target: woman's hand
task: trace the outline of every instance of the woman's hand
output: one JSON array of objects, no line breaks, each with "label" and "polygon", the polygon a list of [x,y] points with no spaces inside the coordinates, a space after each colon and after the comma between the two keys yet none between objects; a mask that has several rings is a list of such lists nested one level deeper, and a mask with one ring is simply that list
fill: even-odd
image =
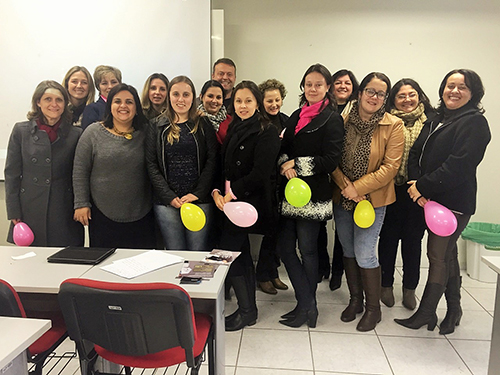
[{"label": "woman's hand", "polygon": [[223,211],[223,209],[224,205],[232,200],[231,194],[229,193],[224,196],[222,195],[217,191],[216,190],[213,194],[213,198],[216,205],[219,209],[219,210]]},{"label": "woman's hand", "polygon": [[89,225],[89,220],[91,220],[91,212],[90,207],[83,207],[75,210],[74,215],[74,220],[80,222],[82,225],[87,226]]},{"label": "woman's hand", "polygon": [[298,177],[295,169],[293,168],[290,169],[289,169],[284,172],[284,176],[289,180],[292,178]]},{"label": "woman's hand", "polygon": [[183,203],[179,197],[177,197],[173,199],[170,203],[171,206],[175,208],[179,209]]},{"label": "woman's hand", "polygon": [[20,219],[11,219],[11,221],[13,224],[14,225],[15,225],[19,223],[23,221]]},{"label": "woman's hand", "polygon": [[198,197],[191,193],[190,193],[180,198],[180,200],[182,203],[182,204],[186,203],[190,203],[194,201],[198,200]]},{"label": "woman's hand", "polygon": [[409,195],[412,200],[420,206],[423,207],[428,201],[428,199],[422,196],[418,190],[416,184],[417,180],[412,180],[407,182],[410,186],[408,190],[407,190]]},{"label": "woman's hand", "polygon": [[351,181],[347,180],[346,181],[347,186],[341,191],[341,193],[344,197],[344,198],[352,200],[356,202],[358,202],[364,199],[364,197],[360,197],[355,187]]},{"label": "woman's hand", "polygon": [[[293,159],[282,164],[280,168],[280,174],[286,176],[290,179],[292,177],[288,177],[286,174],[286,170],[287,171],[294,168],[295,164],[295,160]],[[296,174],[295,172],[295,176],[296,178]]]}]

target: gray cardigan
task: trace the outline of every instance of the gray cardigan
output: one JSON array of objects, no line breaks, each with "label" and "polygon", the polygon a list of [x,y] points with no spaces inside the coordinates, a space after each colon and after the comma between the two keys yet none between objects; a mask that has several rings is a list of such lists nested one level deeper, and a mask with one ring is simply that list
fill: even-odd
[{"label": "gray cardigan", "polygon": [[[62,123],[58,130],[58,138],[52,145],[46,132],[39,129],[35,120],[15,123],[11,134],[8,146],[5,168],[5,179],[6,201],[8,219],[20,219],[29,225],[33,231],[35,238],[32,246],[65,246],[72,245],[83,246],[83,226],[73,220],[73,204],[72,175],[73,159],[76,146],[82,130],[67,123]],[[8,242],[13,242],[12,233],[12,224],[8,236]]]},{"label": "gray cardigan", "polygon": [[110,219],[117,222],[133,222],[142,218],[152,209],[152,193],[145,162],[144,131],[134,131],[132,139],[128,140],[123,137],[115,135],[99,123],[94,123],[87,128],[78,142],[74,161],[73,178],[73,184],[75,193],[74,208],[89,207],[96,205],[103,214]]}]

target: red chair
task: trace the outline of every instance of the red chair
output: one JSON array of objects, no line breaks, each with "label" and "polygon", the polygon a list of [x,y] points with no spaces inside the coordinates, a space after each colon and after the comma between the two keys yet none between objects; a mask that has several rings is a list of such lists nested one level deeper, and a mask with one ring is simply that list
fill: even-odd
[{"label": "red chair", "polygon": [[147,368],[163,368],[186,362],[193,375],[197,374],[202,363],[204,350],[208,342],[209,373],[214,375],[214,350],[212,320],[207,314],[194,313],[191,300],[186,291],[177,285],[165,283],[147,283],[137,284],[102,282],[85,279],[68,279],[61,284],[59,295],[59,302],[67,325],[70,338],[75,341],[80,360],[83,375],[95,375],[94,365],[98,356],[125,367],[126,374],[131,374],[130,367]]},{"label": "red chair", "polygon": [[[52,322],[52,328],[44,334],[28,348],[28,361],[35,364],[35,368],[32,372],[33,375],[41,375],[44,364],[47,358],[68,336],[64,322],[63,316],[57,312],[50,312],[48,313],[41,313],[34,316],[29,316],[29,318],[37,318],[50,319]],[[8,282],[0,279],[0,316],[13,317],[17,317],[28,318],[18,294]]]}]

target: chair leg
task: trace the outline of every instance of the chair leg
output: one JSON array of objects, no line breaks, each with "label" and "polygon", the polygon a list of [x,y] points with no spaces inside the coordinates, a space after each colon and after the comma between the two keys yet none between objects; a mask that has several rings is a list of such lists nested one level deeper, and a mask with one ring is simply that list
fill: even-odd
[{"label": "chair leg", "polygon": [[215,375],[215,359],[216,361],[215,354],[215,346],[214,329],[213,324],[208,339],[208,359],[209,375]]},{"label": "chair leg", "polygon": [[124,366],[125,372],[126,375],[132,375],[132,371],[131,371],[130,367],[126,366]]}]

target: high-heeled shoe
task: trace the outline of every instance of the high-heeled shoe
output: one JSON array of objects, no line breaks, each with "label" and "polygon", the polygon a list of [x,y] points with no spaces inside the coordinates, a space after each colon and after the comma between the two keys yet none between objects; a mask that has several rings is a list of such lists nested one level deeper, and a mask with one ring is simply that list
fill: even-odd
[{"label": "high-heeled shoe", "polygon": [[281,320],[278,322],[289,327],[297,328],[302,326],[303,324],[307,322],[308,327],[312,328],[316,327],[317,320],[319,313],[316,306],[308,310],[300,309],[299,310],[296,315],[293,319],[289,319]]},{"label": "high-heeled shoe", "polygon": [[394,319],[395,322],[407,328],[414,329],[418,329],[427,324],[428,331],[433,331],[437,323],[437,316],[436,312],[437,306],[445,288],[441,285],[436,283],[427,283],[424,292],[420,305],[416,313],[413,314],[410,318],[404,319]]}]

